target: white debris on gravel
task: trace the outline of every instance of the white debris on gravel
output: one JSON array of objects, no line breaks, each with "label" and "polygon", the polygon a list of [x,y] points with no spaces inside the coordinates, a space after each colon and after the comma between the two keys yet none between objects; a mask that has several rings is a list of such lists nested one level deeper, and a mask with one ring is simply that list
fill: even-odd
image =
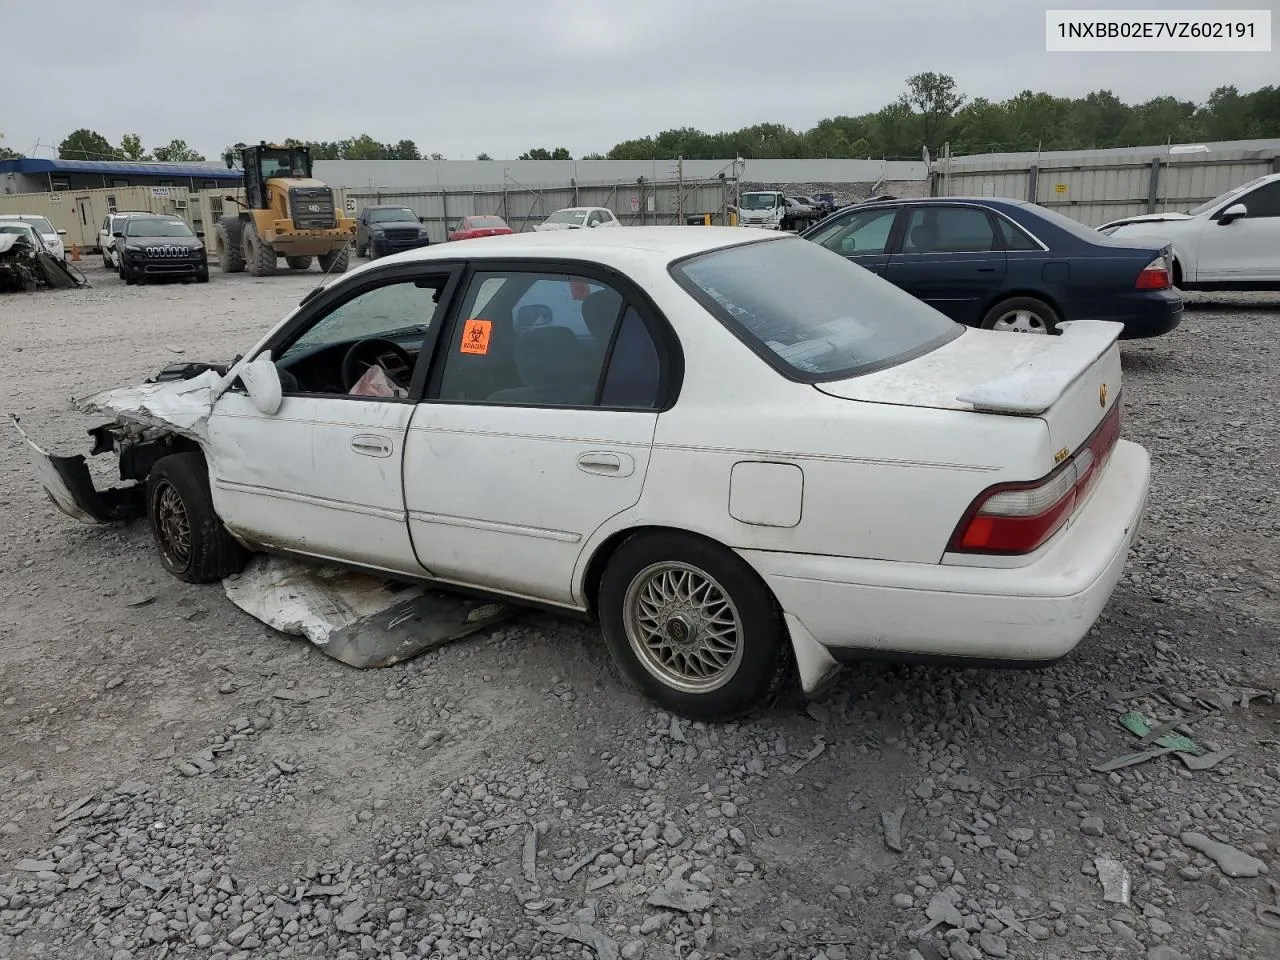
[{"label": "white debris on gravel", "polygon": [[[1274,469],[1280,421],[1269,413],[1280,390],[1280,349],[1272,335],[1280,297],[1235,296],[1194,308],[1171,337],[1124,343],[1126,433],[1150,448],[1156,464],[1149,516],[1127,573],[1093,633],[1073,658],[1041,672],[998,672],[871,665],[849,671],[813,710],[793,698],[748,721],[714,727],[671,718],[627,691],[611,672],[595,627],[534,613],[392,669],[356,672],[239,614],[215,587],[195,588],[166,577],[153,557],[144,524],[89,530],[55,514],[37,489],[18,443],[0,447],[4,594],[0,629],[0,957],[158,958],[528,958],[924,960],[1135,958],[1150,960],[1267,960],[1280,955],[1277,931],[1263,923],[1280,837],[1280,741],[1276,713],[1280,474]],[[79,451],[86,423],[70,411],[65,397],[139,379],[168,362],[174,343],[191,359],[229,360],[302,296],[320,276],[214,277],[209,285],[127,288],[101,269],[89,271],[96,288],[0,301],[3,346],[38,375],[0,385],[3,403],[48,440]],[[1169,752],[1098,771],[1135,747],[1117,717],[1135,710],[1158,726],[1203,709],[1192,734],[1215,761],[1197,770]],[[1127,901],[1102,895],[1116,864],[1128,879]]]}]

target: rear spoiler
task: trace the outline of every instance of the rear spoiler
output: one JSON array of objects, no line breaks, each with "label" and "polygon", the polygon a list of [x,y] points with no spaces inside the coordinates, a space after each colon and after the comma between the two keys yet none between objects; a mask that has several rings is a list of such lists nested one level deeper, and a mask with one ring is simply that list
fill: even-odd
[{"label": "rear spoiler", "polygon": [[1041,356],[1026,361],[1000,377],[971,386],[955,397],[958,401],[972,405],[976,411],[1036,416],[1049,409],[1085,371],[1114,344],[1124,329],[1123,323],[1094,320],[1078,320],[1059,323],[1061,334],[1053,339],[1053,348]]}]

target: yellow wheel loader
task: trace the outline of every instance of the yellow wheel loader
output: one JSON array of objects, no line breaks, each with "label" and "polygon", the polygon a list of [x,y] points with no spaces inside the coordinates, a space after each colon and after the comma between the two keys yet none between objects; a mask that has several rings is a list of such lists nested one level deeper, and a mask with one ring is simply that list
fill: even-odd
[{"label": "yellow wheel loader", "polygon": [[356,233],[356,222],[337,209],[332,189],[312,176],[310,149],[304,146],[283,146],[261,142],[258,146],[244,146],[238,154],[230,149],[223,155],[229,169],[239,161],[244,173],[245,202],[232,197],[224,198],[243,207],[238,215],[221,217],[215,228],[215,246],[218,263],[225,274],[246,271],[254,277],[275,274],[279,257],[284,257],[291,270],[307,270],[316,257],[323,272],[345,272]]}]

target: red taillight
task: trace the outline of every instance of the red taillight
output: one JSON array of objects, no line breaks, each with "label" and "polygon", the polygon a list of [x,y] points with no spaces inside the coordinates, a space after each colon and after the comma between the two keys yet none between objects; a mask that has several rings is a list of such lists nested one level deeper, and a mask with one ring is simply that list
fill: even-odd
[{"label": "red taillight", "polygon": [[1166,258],[1162,255],[1153,260],[1139,273],[1136,283],[1136,289],[1143,290],[1159,290],[1168,289],[1172,287],[1171,273]]},{"label": "red taillight", "polygon": [[1121,399],[1117,396],[1110,411],[1088,440],[1067,460],[1040,481],[997,484],[978,496],[962,518],[948,546],[948,552],[1006,555],[1019,555],[1033,552],[1051,538],[1070,518],[1076,508],[1086,500],[1107,462],[1120,436],[1123,413]]}]

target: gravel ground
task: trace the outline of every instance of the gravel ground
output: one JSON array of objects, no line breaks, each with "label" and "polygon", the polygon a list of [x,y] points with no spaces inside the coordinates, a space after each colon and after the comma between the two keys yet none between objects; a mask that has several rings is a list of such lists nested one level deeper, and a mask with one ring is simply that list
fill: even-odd
[{"label": "gravel ground", "polygon": [[[15,436],[0,443],[0,726],[0,955],[7,958],[328,957],[872,958],[876,960],[1277,958],[1276,878],[1280,867],[1277,619],[1277,417],[1263,415],[1280,391],[1280,350],[1272,332],[1280,297],[1199,298],[1174,335],[1125,345],[1127,435],[1148,445],[1156,461],[1150,514],[1130,568],[1094,632],[1067,662],[1040,672],[1002,672],[873,665],[847,672],[819,705],[791,699],[754,721],[718,727],[676,721],[620,688],[593,627],[537,613],[392,669],[358,673],[238,612],[217,587],[190,587],[163,574],[143,524],[96,530],[61,517],[43,498]],[[86,421],[70,412],[68,396],[138,380],[174,358],[230,358],[297,301],[319,276],[213,276],[210,285],[127,287],[97,266],[92,290],[0,297],[4,408],[58,450],[82,451]],[[1151,747],[1117,722],[1129,710],[1157,725],[1189,717],[1188,733],[1211,754],[1198,763],[1170,752],[1106,772],[1095,767]]]}]

